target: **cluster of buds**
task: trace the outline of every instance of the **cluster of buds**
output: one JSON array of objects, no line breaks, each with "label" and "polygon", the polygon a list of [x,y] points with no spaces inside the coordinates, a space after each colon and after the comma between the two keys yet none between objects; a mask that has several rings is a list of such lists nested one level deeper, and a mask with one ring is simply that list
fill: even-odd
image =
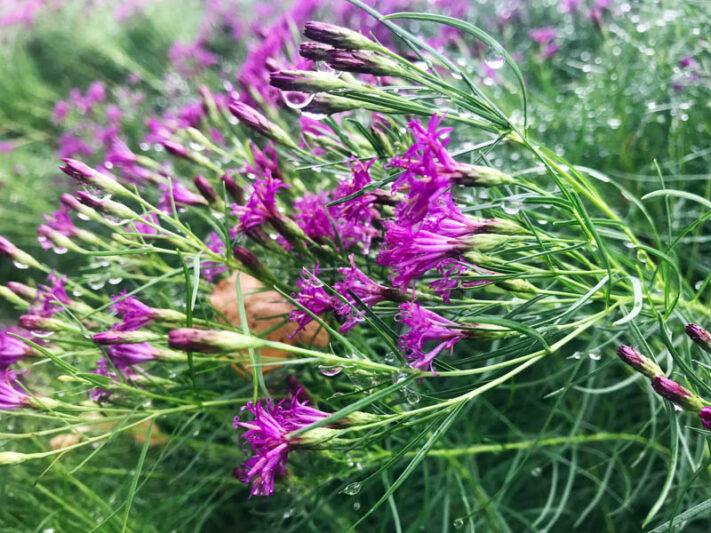
[{"label": "cluster of buds", "polygon": [[[623,345],[618,348],[617,353],[621,360],[638,372],[649,378],[653,390],[662,397],[670,401],[681,409],[697,413],[705,427],[711,429],[711,405],[700,397],[670,378],[666,377],[664,373],[656,363],[632,347]],[[692,341],[711,354],[711,335],[701,326],[694,324],[690,324],[684,329]]]}]

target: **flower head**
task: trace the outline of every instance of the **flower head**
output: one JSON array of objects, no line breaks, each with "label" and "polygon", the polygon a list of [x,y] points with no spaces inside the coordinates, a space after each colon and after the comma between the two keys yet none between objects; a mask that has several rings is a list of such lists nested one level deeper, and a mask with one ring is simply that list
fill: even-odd
[{"label": "flower head", "polygon": [[48,285],[40,285],[36,298],[31,307],[32,313],[42,317],[50,317],[63,309],[61,304],[68,305],[72,303],[67,294],[65,288],[66,277],[57,274],[54,271],[47,276]]},{"label": "flower head", "polygon": [[[205,261],[201,263],[201,268],[200,273],[202,277],[211,283],[221,274],[229,270],[229,268],[224,264],[212,261]],[[224,255],[226,248],[224,242],[217,233],[213,231],[206,236],[204,243],[213,253],[220,255]]]},{"label": "flower head", "polygon": [[377,283],[356,267],[354,255],[350,254],[350,267],[337,269],[344,276],[344,280],[334,284],[334,289],[350,303],[340,302],[336,311],[342,317],[346,317],[346,321],[339,330],[344,333],[356,326],[362,319],[362,314],[353,312],[353,307],[357,303],[351,294],[355,294],[362,303],[369,307],[383,301],[401,301],[406,297],[398,290]]},{"label": "flower head", "polygon": [[261,225],[280,216],[277,209],[275,196],[281,188],[288,188],[289,186],[285,184],[280,180],[269,175],[267,177],[258,179],[254,185],[252,193],[244,207],[233,203],[231,213],[239,217],[239,224],[230,231],[236,235]]},{"label": "flower head", "polygon": [[30,405],[30,398],[19,385],[17,381],[17,376],[15,372],[8,368],[0,368],[0,409],[10,409]]},{"label": "flower head", "polygon": [[136,343],[132,344],[117,344],[108,346],[108,353],[115,365],[119,369],[157,359],[159,354],[158,350],[148,343]]},{"label": "flower head", "polygon": [[298,225],[309,238],[318,241],[324,239],[332,239],[334,235],[333,225],[325,206],[330,200],[328,192],[312,193],[306,192],[302,198],[295,200],[294,205],[294,219]]},{"label": "flower head", "polygon": [[[445,349],[451,350],[457,342],[470,336],[467,331],[456,327],[458,324],[422,307],[418,302],[406,302],[400,305],[400,313],[397,318],[411,329],[400,337],[400,345],[403,350],[407,350],[406,358],[410,361],[410,366],[418,368],[427,368],[433,372],[433,363],[438,354]],[[435,347],[428,352],[424,352],[424,344],[433,340],[438,343]]]},{"label": "flower head", "polygon": [[121,294],[111,297],[112,303],[110,307],[120,316],[122,316],[122,322],[117,329],[124,331],[130,331],[137,330],[151,323],[158,315],[155,309],[148,306],[141,302],[134,296],[125,297],[126,291],[124,290]]},{"label": "flower head", "polygon": [[32,354],[33,350],[31,346],[11,334],[29,336],[16,328],[9,327],[0,329],[0,369],[9,365],[13,364],[27,356]]},{"label": "flower head", "polygon": [[252,453],[239,470],[240,481],[253,484],[250,497],[254,495],[265,496],[272,494],[274,490],[274,478],[285,474],[288,455],[300,439],[289,439],[288,434],[329,416],[329,414],[309,406],[307,397],[297,391],[291,393],[291,398],[275,403],[270,399],[249,402],[243,409],[252,413],[254,420],[243,423],[237,416],[232,427],[248,429],[241,435],[251,447]]},{"label": "flower head", "polygon": [[[305,267],[302,271],[302,275],[296,284],[299,289],[298,295],[294,295],[297,302],[306,309],[317,316],[323,313],[337,308],[341,302],[335,297],[328,294],[323,287],[323,285],[318,278],[319,265],[316,265],[312,274]],[[314,319],[304,309],[297,309],[290,312],[289,319],[291,321],[297,322],[298,326],[290,336],[293,337]]]}]

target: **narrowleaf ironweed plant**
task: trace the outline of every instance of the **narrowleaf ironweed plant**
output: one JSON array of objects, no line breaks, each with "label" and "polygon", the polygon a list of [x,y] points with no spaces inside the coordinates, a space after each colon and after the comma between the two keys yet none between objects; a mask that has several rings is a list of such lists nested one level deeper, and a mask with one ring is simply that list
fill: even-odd
[{"label": "narrowleaf ironweed plant", "polygon": [[[401,11],[410,3],[350,1],[331,14],[317,1],[297,1],[267,24],[240,64],[193,87],[190,101],[177,89],[157,103],[141,139],[121,127],[122,112],[99,81],[53,107],[56,123],[76,112],[85,126],[97,105],[106,111],[99,144],[85,144],[81,126],[59,143],[57,165],[73,182],[36,229],[39,247],[63,256],[60,269],[52,257],[0,236],[0,254],[19,270],[0,292],[19,319],[0,333],[0,396],[3,479],[18,507],[27,506],[40,494],[57,506],[30,529],[91,531],[232,530],[439,530],[495,531],[706,530],[711,422],[711,316],[707,235],[711,192],[668,185],[658,164],[659,186],[641,196],[602,167],[565,156],[529,88],[528,74],[490,33],[465,20],[467,2],[435,2],[442,13]],[[226,54],[219,38],[245,28],[229,14],[232,3],[215,2],[208,10],[220,30],[204,31],[194,43],[171,48],[172,67],[187,81],[199,77]],[[528,32],[537,64],[552,60],[561,50],[555,28],[537,27]],[[604,39],[613,8],[597,1],[584,16],[589,30]],[[709,67],[690,58],[677,67],[695,70],[698,83]],[[563,2],[566,16],[581,16],[579,2]],[[505,19],[536,14],[512,6]],[[0,513],[9,530],[23,526]],[[164,530],[157,510],[170,516]]]}]

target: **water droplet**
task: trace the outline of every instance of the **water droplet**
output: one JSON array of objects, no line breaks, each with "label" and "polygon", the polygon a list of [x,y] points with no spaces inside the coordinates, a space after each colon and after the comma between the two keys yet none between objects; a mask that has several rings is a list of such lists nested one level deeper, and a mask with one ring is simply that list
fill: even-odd
[{"label": "water droplet", "polygon": [[13,264],[17,269],[22,270],[30,268],[26,265],[17,261],[13,261]]},{"label": "water droplet", "polygon": [[420,394],[416,391],[413,389],[407,388],[405,391],[405,397],[407,402],[411,405],[417,405],[420,401]]},{"label": "water droplet", "polygon": [[310,103],[313,99],[314,95],[306,93],[293,91],[283,91],[282,96],[284,101],[287,106],[293,109],[300,109],[304,107]]},{"label": "water droplet", "polygon": [[410,375],[406,372],[397,372],[393,377],[393,383],[399,383],[405,380]]},{"label": "water droplet", "polygon": [[92,279],[87,282],[87,283],[91,289],[95,290],[99,290],[103,288],[105,284],[105,280],[101,279]]},{"label": "water droplet", "polygon": [[80,212],[78,214],[77,212],[77,217],[80,219],[84,221],[86,221],[90,220],[90,217]]},{"label": "water droplet", "polygon": [[330,377],[338,375],[342,370],[342,367],[338,366],[334,367],[326,367],[322,366],[321,368],[320,366],[320,372],[324,375]]},{"label": "water droplet", "polygon": [[621,124],[621,120],[615,117],[612,117],[607,120],[607,124],[611,129],[615,130],[619,128]]},{"label": "water droplet", "polygon": [[578,360],[581,359],[581,353],[577,351],[570,356],[569,355],[569,359],[574,359]]},{"label": "water droplet", "polygon": [[601,359],[601,355],[598,353],[594,352],[590,352],[588,356],[591,360],[597,361]]},{"label": "water droplet", "polygon": [[505,59],[502,55],[495,51],[491,50],[490,51],[485,59],[485,62],[488,67],[493,70],[497,70],[501,68],[505,63]]},{"label": "water droplet", "polygon": [[350,496],[357,495],[360,491],[362,487],[360,482],[352,482],[347,485],[344,488],[341,492]]},{"label": "water droplet", "polygon": [[464,524],[464,520],[461,518],[456,518],[453,523],[453,527],[458,530],[462,528]]},{"label": "water droplet", "polygon": [[673,404],[673,407],[675,411],[682,412],[683,410],[684,409],[680,406],[676,404]]},{"label": "water droplet", "polygon": [[516,215],[521,209],[523,205],[523,202],[519,200],[514,200],[510,199],[502,204],[502,208],[504,212],[510,215]]},{"label": "water droplet", "polygon": [[699,290],[700,290],[703,285],[703,281],[699,280],[701,281],[697,281],[694,285],[694,289],[698,291]]},{"label": "water droplet", "polygon": [[321,120],[325,119],[329,115],[320,113],[305,112],[302,112],[302,116],[309,118],[313,120]]},{"label": "water droplet", "polygon": [[395,365],[397,362],[397,357],[395,353],[391,351],[386,354],[383,359],[385,364],[391,365]]},{"label": "water droplet", "polygon": [[646,263],[647,261],[647,255],[645,251],[643,250],[638,250],[637,255],[637,260],[641,262],[639,263]]},{"label": "water droplet", "polygon": [[360,502],[357,502],[357,501],[353,503],[353,507],[354,511],[359,511],[361,507],[361,506]]},{"label": "water droplet", "polygon": [[542,472],[542,468],[540,467],[536,467],[531,470],[531,475],[534,477],[538,477],[540,476]]}]

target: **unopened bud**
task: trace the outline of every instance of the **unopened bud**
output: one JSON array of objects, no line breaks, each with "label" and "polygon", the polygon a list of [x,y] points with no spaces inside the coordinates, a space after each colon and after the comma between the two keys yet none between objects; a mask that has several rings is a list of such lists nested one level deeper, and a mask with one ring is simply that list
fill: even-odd
[{"label": "unopened bud", "polygon": [[177,142],[169,140],[163,140],[162,144],[166,151],[172,155],[183,158],[188,159],[189,157],[188,149],[183,145]]},{"label": "unopened bud", "polygon": [[321,43],[315,42],[305,42],[300,44],[299,49],[299,54],[303,57],[315,61],[324,61],[328,60],[328,52],[333,49],[331,46]]},{"label": "unopened bud", "polygon": [[241,246],[238,245],[233,248],[233,255],[245,268],[250,274],[263,281],[276,281],[276,279],[271,271],[248,250]]},{"label": "unopened bud", "polygon": [[255,337],[232,332],[211,330],[201,330],[189,328],[181,328],[170,331],[168,337],[168,343],[170,347],[182,351],[212,353],[239,351],[254,348],[261,348],[268,345],[268,341]]},{"label": "unopened bud", "polygon": [[222,202],[218,196],[215,190],[209,182],[202,176],[198,175],[194,180],[194,184],[200,193],[205,199],[209,205],[215,208],[220,209]]},{"label": "unopened bud", "polygon": [[650,378],[654,378],[658,375],[664,374],[657,364],[630,346],[623,345],[618,348],[617,353],[621,360],[632,367],[639,372]]},{"label": "unopened bud", "polygon": [[652,387],[659,395],[671,401],[685,410],[695,411],[699,411],[703,408],[703,404],[700,398],[695,395],[674,381],[662,375],[657,375],[652,380]]},{"label": "unopened bud", "polygon": [[373,50],[381,48],[380,45],[361,34],[350,29],[334,25],[316,21],[310,21],[305,23],[304,30],[304,36],[312,40],[331,45],[336,47],[350,50],[369,49]]},{"label": "unopened bud", "polygon": [[123,220],[128,219],[138,219],[139,215],[135,212],[123,204],[109,199],[99,199],[84,191],[77,191],[77,195],[80,202],[86,206],[103,213]]},{"label": "unopened bud", "polygon": [[0,465],[7,465],[18,464],[23,462],[32,458],[32,454],[27,454],[15,452],[0,452]]},{"label": "unopened bud", "polygon": [[390,59],[383,56],[368,52],[357,50],[351,51],[338,49],[334,49],[328,52],[328,63],[332,68],[342,71],[369,74],[377,76],[401,76],[406,73],[402,69],[399,64]]},{"label": "unopened bud", "polygon": [[19,297],[11,290],[8,287],[0,285],[0,298],[1,298],[15,305],[23,308],[27,308],[29,306],[29,302]]},{"label": "unopened bud", "polygon": [[301,109],[302,112],[317,114],[323,114],[328,115],[360,108],[376,111],[388,111],[386,108],[370,103],[342,97],[326,93],[317,93],[308,104]]},{"label": "unopened bud", "polygon": [[243,123],[267,137],[278,143],[294,148],[297,146],[291,137],[281,128],[269,120],[263,115],[253,108],[239,101],[235,100],[230,103],[228,107],[230,112]]},{"label": "unopened bud", "polygon": [[74,329],[64,322],[57,319],[31,314],[21,315],[18,321],[18,325],[22,328],[32,331],[61,331]]},{"label": "unopened bud", "polygon": [[59,250],[60,249],[71,250],[77,252],[81,252],[81,248],[76,245],[70,238],[47,225],[42,224],[38,226],[37,231],[40,238],[46,239],[51,242],[54,247]]},{"label": "unopened bud", "polygon": [[61,203],[66,207],[76,212],[87,219],[91,219],[97,221],[103,221],[103,217],[98,214],[93,208],[83,204],[76,198],[69,194],[65,193],[60,196]]},{"label": "unopened bud", "polygon": [[696,324],[691,323],[685,327],[685,331],[692,341],[700,347],[706,352],[711,353],[711,334],[706,330],[700,326]]},{"label": "unopened bud", "polygon": [[711,429],[711,406],[704,406],[699,412],[699,416],[703,424],[707,429]]},{"label": "unopened bud", "polygon": [[92,335],[92,340],[98,344],[104,345],[133,344],[154,341],[161,339],[161,336],[149,331],[140,330],[132,331],[109,330]]},{"label": "unopened bud", "polygon": [[122,186],[116,179],[106,174],[99,172],[80,161],[68,158],[61,159],[66,165],[59,168],[66,174],[82,183],[93,186],[111,194],[116,194],[124,196],[130,195],[129,191]]},{"label": "unopened bud", "polygon": [[0,255],[4,255],[10,258],[18,265],[25,267],[41,268],[41,265],[30,255],[19,249],[7,239],[0,235]]},{"label": "unopened bud", "polygon": [[29,286],[20,282],[11,281],[7,283],[7,288],[13,292],[16,295],[25,300],[30,302],[34,301],[37,297],[38,293],[37,289]]},{"label": "unopened bud", "polygon": [[243,205],[245,201],[244,192],[240,186],[236,182],[234,178],[228,174],[225,174],[220,178],[223,183],[227,192],[238,205]]},{"label": "unopened bud", "polygon": [[270,84],[275,87],[287,91],[294,91],[311,93],[314,92],[324,92],[352,87],[351,84],[331,74],[321,72],[292,70],[281,70],[270,74]]}]

